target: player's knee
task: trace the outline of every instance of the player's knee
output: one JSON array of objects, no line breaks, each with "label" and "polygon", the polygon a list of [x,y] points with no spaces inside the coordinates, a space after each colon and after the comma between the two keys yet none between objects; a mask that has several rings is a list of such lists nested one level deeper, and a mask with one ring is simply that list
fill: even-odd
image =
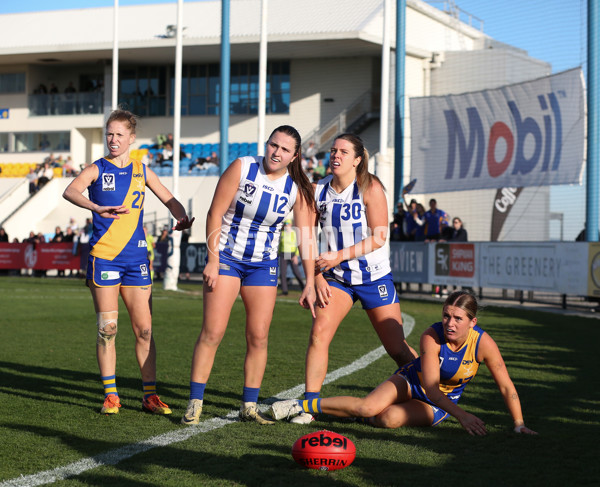
[{"label": "player's knee", "polygon": [[151,327],[147,327],[140,329],[138,333],[138,337],[143,341],[146,342],[151,340],[152,336],[152,332]]},{"label": "player's knee", "polygon": [[372,417],[378,415],[381,411],[381,407],[377,405],[372,402],[364,400],[358,405],[357,412],[357,416],[361,417],[366,418]]},{"label": "player's knee", "polygon": [[97,326],[98,328],[97,343],[102,346],[108,346],[114,343],[118,327],[118,311],[111,311],[109,312],[101,312],[97,313]]},{"label": "player's knee", "polygon": [[383,428],[394,429],[402,426],[402,422],[400,418],[396,415],[391,413],[389,410],[386,410],[378,414],[377,414],[374,420],[374,425],[378,427]]}]

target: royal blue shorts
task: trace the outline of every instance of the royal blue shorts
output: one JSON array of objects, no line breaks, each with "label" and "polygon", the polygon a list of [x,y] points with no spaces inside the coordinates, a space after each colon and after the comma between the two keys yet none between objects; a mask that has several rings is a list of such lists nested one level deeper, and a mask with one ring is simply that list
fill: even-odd
[{"label": "royal blue shorts", "polygon": [[347,293],[355,303],[358,299],[365,310],[373,309],[395,303],[399,303],[399,299],[393,281],[392,274],[390,273],[381,278],[370,283],[353,285],[344,283],[327,276],[327,281],[330,286],[337,288]]},{"label": "royal blue shorts", "polygon": [[[412,398],[428,404],[432,408],[433,416],[432,426],[436,426],[449,417],[449,413],[435,405],[426,395],[420,383],[415,367],[408,368],[403,366],[394,373],[404,378],[407,382],[410,388]],[[453,403],[458,403],[458,398],[455,399],[449,398]]]},{"label": "royal blue shorts", "polygon": [[219,275],[233,276],[239,278],[242,286],[268,286],[277,287],[278,281],[278,259],[259,262],[242,262],[232,258],[224,254],[220,250],[219,255]]},{"label": "royal blue shorts", "polygon": [[112,287],[116,286],[133,287],[141,287],[148,286],[152,284],[149,268],[149,261],[146,259],[139,261],[128,261],[115,259],[111,261],[99,258],[89,255],[86,278],[94,283],[97,287]]}]

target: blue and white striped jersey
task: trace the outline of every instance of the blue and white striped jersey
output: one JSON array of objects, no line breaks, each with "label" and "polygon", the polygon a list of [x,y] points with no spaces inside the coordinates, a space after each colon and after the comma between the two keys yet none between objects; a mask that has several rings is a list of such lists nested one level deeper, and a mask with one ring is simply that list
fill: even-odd
[{"label": "blue and white striped jersey", "polygon": [[[370,230],[367,223],[365,206],[356,181],[349,185],[342,193],[338,194],[331,186],[332,175],[318,181],[315,193],[315,197],[321,230],[321,243],[325,242],[329,251],[335,251],[350,247],[370,236]],[[365,284],[370,283],[390,273],[389,248],[387,244],[363,256],[348,261],[344,261],[329,272],[335,279],[351,285]]]},{"label": "blue and white striped jersey", "polygon": [[277,259],[280,233],[283,222],[291,211],[295,203],[298,189],[288,173],[275,180],[269,180],[264,170],[262,157],[247,156],[240,158],[242,165],[241,177],[237,193],[223,218],[219,249],[229,256],[243,262],[256,262]]}]

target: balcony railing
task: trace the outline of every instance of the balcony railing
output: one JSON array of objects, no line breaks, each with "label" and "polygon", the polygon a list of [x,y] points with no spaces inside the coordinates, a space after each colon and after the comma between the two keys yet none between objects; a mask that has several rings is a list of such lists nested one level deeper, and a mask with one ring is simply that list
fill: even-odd
[{"label": "balcony railing", "polygon": [[84,92],[80,93],[42,94],[29,95],[28,100],[30,116],[68,115],[81,114],[99,114],[103,113],[103,98],[104,94],[101,92]]}]

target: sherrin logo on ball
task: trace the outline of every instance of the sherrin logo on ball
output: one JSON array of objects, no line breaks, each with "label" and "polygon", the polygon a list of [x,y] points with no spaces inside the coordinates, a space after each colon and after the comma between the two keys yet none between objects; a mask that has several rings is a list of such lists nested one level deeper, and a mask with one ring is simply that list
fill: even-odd
[{"label": "sherrin logo on ball", "polygon": [[323,430],[310,433],[303,436],[296,440],[292,448],[292,456],[297,463],[308,468],[322,470],[336,470],[344,468],[350,465],[355,458],[356,452],[354,443],[346,437],[340,434],[331,431]]}]

